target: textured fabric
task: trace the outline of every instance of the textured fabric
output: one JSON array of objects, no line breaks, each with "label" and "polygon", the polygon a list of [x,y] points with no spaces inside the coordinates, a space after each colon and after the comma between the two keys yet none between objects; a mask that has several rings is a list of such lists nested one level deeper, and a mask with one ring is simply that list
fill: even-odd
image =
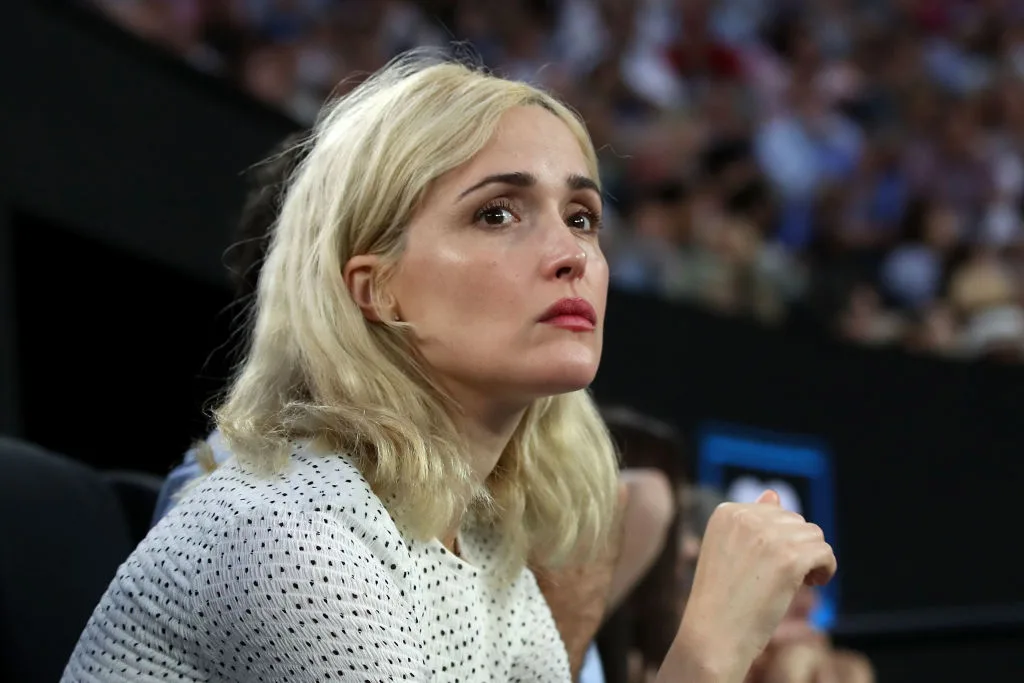
[{"label": "textured fabric", "polygon": [[485,538],[465,532],[460,538],[461,560],[436,541],[421,543],[404,538],[356,468],[343,457],[318,455],[305,445],[294,453],[286,472],[270,478],[256,477],[231,460],[197,485],[149,534],[118,572],[85,629],[65,671],[63,681],[463,681],[569,681],[567,655],[533,575],[525,569],[514,581],[501,581],[494,565],[494,548]]}]

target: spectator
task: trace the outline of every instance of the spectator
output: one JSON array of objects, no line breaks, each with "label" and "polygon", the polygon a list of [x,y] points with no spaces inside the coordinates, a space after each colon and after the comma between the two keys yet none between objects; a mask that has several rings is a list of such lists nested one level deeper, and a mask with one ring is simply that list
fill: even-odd
[{"label": "spectator", "polygon": [[[972,319],[950,298],[961,254],[975,247],[992,250],[993,267],[1008,272],[1016,300],[1024,296],[1024,17],[1016,3],[866,2],[847,0],[760,2],[741,0],[642,2],[638,0],[520,0],[498,3],[457,0],[244,0],[188,0],[91,0],[120,24],[205,70],[223,75],[301,123],[309,123],[323,99],[345,92],[400,51],[418,45],[442,45],[449,41],[501,73],[553,88],[582,112],[597,143],[607,198],[605,245],[618,285],[774,322],[789,321],[815,331],[846,330],[846,338],[895,341],[912,348],[946,348],[945,342],[923,343],[952,318],[961,337]],[[730,207],[730,199],[759,180],[767,181],[776,213],[769,227]],[[922,203],[930,207],[925,226],[908,233],[905,214]]]},{"label": "spectator", "polygon": [[827,635],[816,631],[808,621],[816,602],[816,594],[808,587],[800,591],[766,649],[755,664],[747,678],[745,683],[814,683],[820,681],[833,681],[837,683],[873,683],[875,679],[874,671],[868,659],[860,653],[832,648]]},{"label": "spectator", "polygon": [[687,190],[681,183],[669,181],[658,186],[644,190],[634,199],[632,208],[627,214],[627,219],[632,227],[632,234],[628,242],[620,247],[613,266],[612,275],[614,282],[625,289],[653,291],[663,291],[670,279],[678,273],[687,271],[682,253],[677,249],[666,249],[665,245],[680,247],[688,240],[690,227],[687,218]]},{"label": "spectator", "polygon": [[844,183],[851,177],[860,160],[862,148],[862,134],[851,122],[837,112],[830,110],[821,94],[805,84],[796,83],[790,86],[788,93],[789,112],[765,123],[759,131],[756,143],[758,161],[769,179],[780,193],[784,214],[779,237],[789,248],[800,249],[806,247],[812,238],[813,204],[827,183]]},{"label": "spectator", "polygon": [[951,260],[960,232],[958,215],[952,207],[939,200],[930,202],[922,199],[915,202],[906,215],[903,241],[886,257],[882,267],[882,280],[887,293],[903,308],[917,310],[931,305],[940,294],[946,269]]},{"label": "spectator", "polygon": [[606,619],[597,637],[607,683],[629,683],[635,679],[630,670],[638,668],[645,672],[652,668],[656,671],[669,648],[679,623],[685,601],[685,583],[679,580],[677,569],[678,547],[683,520],[679,499],[680,493],[687,480],[689,467],[679,438],[670,426],[624,407],[608,407],[602,411],[626,467],[660,472],[670,485],[671,505],[669,530],[650,569],[636,586]]}]

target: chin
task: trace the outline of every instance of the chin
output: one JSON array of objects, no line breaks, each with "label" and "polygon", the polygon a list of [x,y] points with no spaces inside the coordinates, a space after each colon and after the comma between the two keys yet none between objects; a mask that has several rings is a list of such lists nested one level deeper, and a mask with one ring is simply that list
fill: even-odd
[{"label": "chin", "polygon": [[587,388],[595,379],[598,367],[597,359],[582,359],[577,357],[570,359],[563,359],[559,362],[553,362],[542,371],[537,378],[538,396],[550,396],[568,393]]}]

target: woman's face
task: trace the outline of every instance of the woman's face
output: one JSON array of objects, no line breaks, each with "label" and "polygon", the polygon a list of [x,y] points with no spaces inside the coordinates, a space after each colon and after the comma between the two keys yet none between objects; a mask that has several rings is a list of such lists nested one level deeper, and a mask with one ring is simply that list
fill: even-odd
[{"label": "woman's face", "polygon": [[474,158],[435,181],[407,230],[405,248],[388,290],[402,320],[411,324],[418,349],[442,386],[458,400],[497,400],[521,403],[586,387],[596,375],[602,347],[602,332],[608,282],[608,267],[597,240],[602,202],[579,142],[559,118],[539,106],[513,108],[503,116],[493,138]]}]

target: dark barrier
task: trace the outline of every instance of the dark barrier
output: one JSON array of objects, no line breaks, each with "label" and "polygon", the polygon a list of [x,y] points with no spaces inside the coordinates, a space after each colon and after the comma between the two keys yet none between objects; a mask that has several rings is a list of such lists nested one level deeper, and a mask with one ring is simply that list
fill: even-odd
[{"label": "dark barrier", "polygon": [[[22,1],[7,9],[6,51],[17,58],[0,60],[5,86],[4,107],[0,108],[0,217],[0,428],[104,467],[128,467],[163,473],[205,426],[200,409],[228,372],[227,336],[235,314],[222,283],[220,259],[242,192],[239,174],[293,127],[234,92],[86,17]],[[695,442],[709,423],[820,443],[830,456],[835,482],[835,539],[841,558],[839,631],[874,655],[883,680],[958,681],[983,669],[988,681],[1020,681],[1024,672],[1024,583],[1014,562],[1022,522],[1016,490],[1023,481],[1024,422],[1018,417],[1023,370],[969,366],[807,340],[685,308],[614,293],[610,303],[605,360],[595,391],[604,401],[627,404],[677,423]]]},{"label": "dark barrier", "polygon": [[744,321],[721,318],[704,311],[618,294],[610,301],[605,362],[595,387],[598,397],[626,403],[676,423],[695,436],[706,423],[723,423],[805,438],[824,445],[832,457],[836,490],[836,545],[843,568],[840,584],[844,628],[854,631],[896,630],[942,624],[963,626],[994,621],[1024,623],[1024,581],[1012,559],[1022,519],[1018,490],[1024,479],[1024,421],[1019,418],[1024,369],[960,364],[785,335]]}]

